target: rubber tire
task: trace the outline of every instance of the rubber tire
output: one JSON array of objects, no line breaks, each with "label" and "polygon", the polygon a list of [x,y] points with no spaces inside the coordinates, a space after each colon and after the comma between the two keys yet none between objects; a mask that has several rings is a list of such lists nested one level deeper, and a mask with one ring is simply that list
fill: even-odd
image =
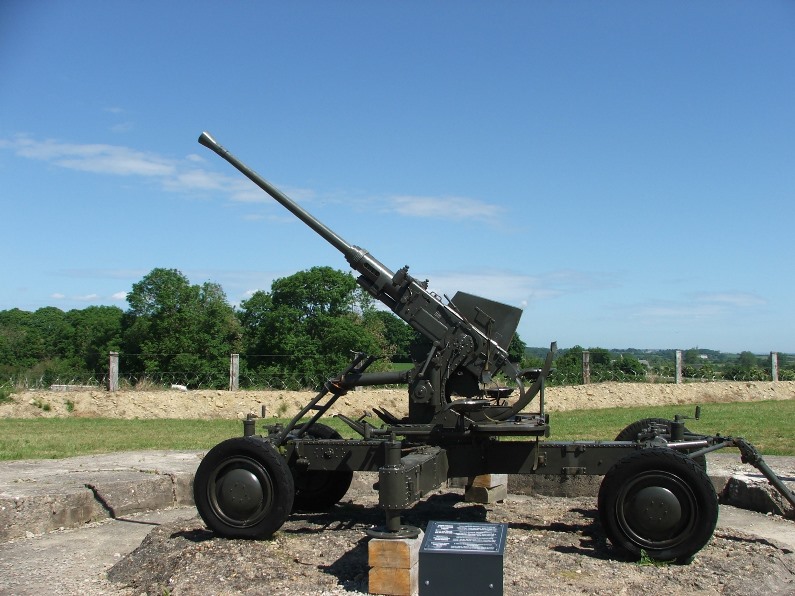
[{"label": "rubber tire", "polygon": [[294,494],[293,478],[285,460],[270,442],[256,436],[231,438],[218,444],[209,451],[200,464],[194,478],[194,498],[197,510],[209,529],[222,536],[229,538],[260,539],[270,537],[282,526],[292,509]]},{"label": "rubber tire", "polygon": [[[353,477],[353,471],[297,470],[293,467],[292,471],[295,488],[295,495],[293,505],[293,511],[316,512],[328,511],[344,497],[351,485]],[[341,435],[335,430],[330,427],[320,423],[314,423],[305,434],[306,438],[326,440],[342,439]]]},{"label": "rubber tire", "polygon": [[[634,453],[621,460],[608,471],[600,487],[598,498],[598,509],[601,522],[607,536],[613,545],[639,558],[645,555],[654,560],[686,563],[708,543],[713,534],[718,516],[718,499],[709,477],[697,463],[685,455],[666,448],[647,448]],[[655,507],[665,516],[649,515],[649,507]]]}]

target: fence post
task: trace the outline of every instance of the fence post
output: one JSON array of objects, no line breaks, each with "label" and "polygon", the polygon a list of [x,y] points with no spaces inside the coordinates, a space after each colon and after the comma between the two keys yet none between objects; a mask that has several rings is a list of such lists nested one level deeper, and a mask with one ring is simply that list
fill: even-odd
[{"label": "fence post", "polygon": [[778,375],[778,352],[770,352],[771,368],[771,375],[772,381],[776,382],[779,380]]},{"label": "fence post", "polygon": [[109,365],[108,388],[109,392],[116,392],[119,388],[119,352],[109,352]]},{"label": "fence post", "polygon": [[590,352],[585,350],[582,353],[582,366],[583,380],[583,384],[590,384]]},{"label": "fence post", "polygon": [[229,389],[231,391],[237,391],[239,387],[239,354],[231,354],[230,368]]},{"label": "fence post", "polygon": [[682,384],[682,350],[676,350],[675,357],[675,384]]}]

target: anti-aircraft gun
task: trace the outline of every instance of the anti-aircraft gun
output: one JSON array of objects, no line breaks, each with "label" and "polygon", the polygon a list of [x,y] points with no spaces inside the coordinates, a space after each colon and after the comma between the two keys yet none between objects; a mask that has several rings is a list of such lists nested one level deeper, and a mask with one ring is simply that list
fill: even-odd
[{"label": "anti-aircraft gun", "polygon": [[[197,509],[209,528],[224,536],[236,538],[265,538],[280,528],[292,510],[326,510],[338,502],[349,488],[354,471],[378,471],[379,503],[386,517],[384,526],[367,532],[375,537],[415,537],[420,530],[400,524],[402,511],[450,478],[504,473],[515,474],[605,475],[599,491],[598,510],[607,535],[616,547],[662,560],[687,560],[710,540],[719,514],[716,493],[705,471],[705,454],[728,445],[739,446],[745,459],[758,467],[794,506],[795,497],[767,466],[753,448],[740,438],[694,435],[685,428],[682,416],[672,421],[649,419],[630,424],[614,441],[550,442],[548,416],[544,410],[544,388],[556,348],[554,342],[541,369],[521,370],[509,360],[507,349],[522,315],[518,308],[462,292],[445,301],[408,273],[408,266],[394,272],[363,249],[350,244],[223,148],[206,132],[198,141],[218,154],[343,254],[358,276],[359,285],[427,339],[429,347],[408,371],[366,372],[377,357],[358,353],[345,371],[325,382],[314,399],[286,424],[270,426],[266,436],[257,435],[252,417],[244,421],[244,436],[224,440],[207,453],[196,472],[193,491]],[[409,401],[408,416],[400,418],[382,408],[373,409],[382,426],[338,415],[361,438],[349,441],[319,421],[339,397],[356,386],[407,385]],[[535,411],[525,411],[537,396]]]}]

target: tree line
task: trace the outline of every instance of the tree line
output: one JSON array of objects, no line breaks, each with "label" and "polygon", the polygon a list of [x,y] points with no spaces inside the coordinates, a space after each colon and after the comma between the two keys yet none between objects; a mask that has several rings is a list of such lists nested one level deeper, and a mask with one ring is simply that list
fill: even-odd
[{"label": "tree line", "polygon": [[[251,386],[265,386],[265,379],[281,378],[322,380],[346,368],[354,351],[381,356],[370,370],[382,370],[411,361],[412,346],[422,345],[423,339],[394,314],[377,308],[374,299],[360,288],[352,274],[327,267],[314,267],[274,281],[269,292],[259,290],[235,307],[230,304],[220,284],[214,283],[193,284],[177,269],[156,268],[133,285],[127,296],[128,310],[113,306],[96,306],[66,311],[50,306],[32,312],[15,309],[0,311],[0,378],[29,377],[47,384],[91,374],[101,379],[107,371],[109,352],[118,352],[125,377],[156,378],[166,373],[191,373],[218,389],[228,386],[230,353],[240,354],[240,375]],[[591,368],[597,376],[609,373],[612,378],[638,379],[652,369],[664,373],[665,366],[673,367],[672,359],[650,364],[631,353],[617,353],[600,348],[590,348]],[[582,347],[577,346],[559,353],[555,363],[557,371],[550,381],[581,382]],[[750,380],[762,374],[758,358],[744,351],[738,362],[720,364],[721,372]],[[545,351],[527,347],[517,333],[509,348],[511,359],[525,367],[540,367]],[[697,352],[687,351],[684,359],[695,368],[706,366]]]},{"label": "tree line", "polygon": [[[668,380],[675,378],[676,370],[676,350],[642,350],[638,349],[612,350],[597,347],[586,350],[579,345],[561,352],[555,363],[556,370],[550,380],[550,384],[575,384],[583,382],[583,352],[588,351],[592,383],[607,380],[619,381]],[[760,357],[749,351],[733,354],[695,348],[682,350],[682,374],[685,379],[706,380],[771,381],[771,363],[769,357]],[[778,354],[778,380],[795,380],[795,358],[788,354]],[[538,349],[530,348],[536,356],[540,356]]]},{"label": "tree line", "polygon": [[[0,376],[7,378],[23,375],[40,379],[46,384],[85,374],[102,376],[107,370],[109,352],[119,352],[124,376],[157,377],[166,373],[189,372],[214,387],[226,387],[229,380],[229,354],[240,353],[240,376],[256,386],[258,378],[325,379],[348,366],[354,352],[364,352],[382,357],[369,370],[385,370],[397,362],[410,362],[411,345],[418,340],[415,332],[394,314],[378,309],[372,297],[360,288],[352,274],[326,267],[315,267],[274,281],[269,292],[258,291],[233,308],[220,285],[214,282],[194,285],[177,269],[156,268],[134,285],[127,295],[128,310],[112,306],[95,306],[66,312],[51,306],[31,312],[16,309],[0,311]],[[517,336],[511,349],[521,359],[525,346]]]}]

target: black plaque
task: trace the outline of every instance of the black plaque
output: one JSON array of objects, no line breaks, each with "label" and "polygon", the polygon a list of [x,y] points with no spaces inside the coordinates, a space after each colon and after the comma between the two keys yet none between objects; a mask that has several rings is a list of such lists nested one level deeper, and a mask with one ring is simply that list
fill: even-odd
[{"label": "black plaque", "polygon": [[502,595],[503,591],[503,556],[507,533],[507,524],[466,522],[431,521],[426,529],[419,555],[419,596],[449,595],[453,593]]}]

